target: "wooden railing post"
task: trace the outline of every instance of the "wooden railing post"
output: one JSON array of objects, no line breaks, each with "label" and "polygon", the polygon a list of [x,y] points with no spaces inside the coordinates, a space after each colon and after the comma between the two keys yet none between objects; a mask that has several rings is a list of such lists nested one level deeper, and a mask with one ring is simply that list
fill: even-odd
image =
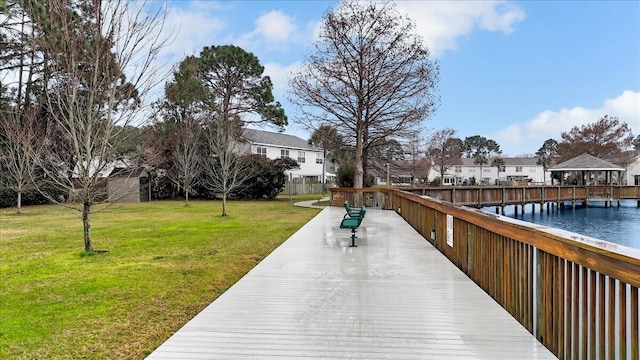
[{"label": "wooden railing post", "polygon": [[542,311],[544,302],[544,290],[543,265],[541,253],[537,248],[534,248],[533,257],[533,262],[531,271],[533,271],[533,281],[534,301],[532,305],[533,309],[534,330],[533,334],[540,342],[544,343],[542,335],[544,332],[544,312]]}]

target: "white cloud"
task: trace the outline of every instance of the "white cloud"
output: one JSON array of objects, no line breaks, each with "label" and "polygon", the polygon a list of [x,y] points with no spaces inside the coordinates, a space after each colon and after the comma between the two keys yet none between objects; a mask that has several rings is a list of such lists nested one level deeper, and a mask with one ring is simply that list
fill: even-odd
[{"label": "white cloud", "polygon": [[286,96],[286,92],[291,74],[299,71],[302,65],[300,62],[296,62],[287,66],[283,66],[279,64],[275,63],[268,63],[264,65],[265,70],[263,75],[268,75],[272,81],[273,87],[274,96],[277,101],[283,102]]},{"label": "white cloud", "polygon": [[423,37],[433,56],[439,56],[447,50],[456,49],[458,38],[470,33],[476,28],[492,31],[499,31],[505,33],[513,32],[513,25],[525,19],[525,12],[514,4],[498,1],[462,1],[458,2],[440,1],[403,1],[397,3],[397,8],[401,13],[405,13],[416,22],[417,33]]},{"label": "white cloud", "polygon": [[281,48],[288,43],[297,40],[298,29],[294,20],[281,11],[273,10],[255,19],[255,27],[253,31],[241,35],[236,39],[232,41],[240,47],[250,48],[258,46],[275,45]]},{"label": "white cloud", "polygon": [[[220,37],[220,32],[225,29],[226,25],[225,21],[211,14],[211,11],[204,11],[203,4],[199,2],[194,2],[192,6],[183,8],[179,7],[169,8],[167,11],[166,26],[167,32],[171,32],[172,43],[163,50],[164,54],[173,58],[177,61],[185,55],[198,54],[204,46],[218,44]],[[216,4],[211,3],[210,7]]]},{"label": "white cloud", "polygon": [[291,18],[290,18],[282,12],[273,10],[273,11],[259,17],[256,21],[256,32],[264,36],[267,41],[279,43],[288,41],[293,38],[296,30],[296,27]]},{"label": "white cloud", "polygon": [[601,107],[594,109],[579,107],[567,108],[555,111],[551,110],[542,111],[531,120],[521,123],[512,124],[489,136],[498,142],[508,155],[515,155],[525,152],[535,152],[545,140],[551,138],[559,140],[561,133],[569,130],[575,126],[579,127],[595,122],[605,115],[618,117],[620,121],[625,122],[630,126],[634,135],[640,135],[640,92],[626,90],[618,96],[614,98],[604,100]]}]

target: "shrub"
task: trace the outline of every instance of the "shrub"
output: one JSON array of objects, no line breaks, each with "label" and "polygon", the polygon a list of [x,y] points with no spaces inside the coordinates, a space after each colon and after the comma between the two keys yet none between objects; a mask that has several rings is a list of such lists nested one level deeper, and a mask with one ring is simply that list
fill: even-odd
[{"label": "shrub", "polygon": [[[50,203],[49,198],[64,200],[65,193],[58,189],[49,185],[44,185],[40,187],[40,192],[36,189],[30,189],[22,194],[22,206],[34,205],[38,205]],[[9,207],[17,206],[17,192],[10,188],[4,187],[0,187],[0,207],[4,208]]]},{"label": "shrub", "polygon": [[[343,164],[337,169],[336,176],[336,184],[340,187],[352,188],[354,185],[355,171],[356,169],[354,165],[348,164]],[[374,185],[375,181],[375,177],[371,174],[367,174],[364,178],[364,187],[370,187]]]},{"label": "shrub", "polygon": [[247,155],[247,160],[250,164],[249,170],[250,174],[249,178],[245,181],[236,195],[237,198],[244,199],[275,199],[284,189],[286,178],[285,171],[293,169],[299,166],[295,160],[289,158],[269,159],[259,155]]}]

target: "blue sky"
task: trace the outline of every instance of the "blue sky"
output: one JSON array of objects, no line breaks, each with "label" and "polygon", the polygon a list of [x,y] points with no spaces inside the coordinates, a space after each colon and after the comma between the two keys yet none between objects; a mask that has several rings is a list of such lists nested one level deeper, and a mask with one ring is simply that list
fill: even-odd
[{"label": "blue sky", "polygon": [[[448,127],[455,129],[459,138],[478,134],[496,140],[507,157],[534,153],[547,138],[559,139],[562,131],[596,121],[605,114],[618,117],[630,125],[635,136],[640,134],[640,2],[636,1],[518,1],[510,2],[476,1],[464,2],[416,1],[397,1],[398,10],[409,15],[416,22],[418,34],[422,35],[433,59],[439,62],[441,72],[438,93],[442,101],[435,114],[425,122],[425,139],[430,132]],[[295,123],[296,111],[287,101],[287,79],[290,73],[296,71],[309,53],[323,14],[338,3],[334,1],[167,1],[169,28],[173,29],[175,39],[163,54],[172,62],[179,61],[184,55],[198,54],[204,46],[228,44],[238,45],[257,56],[274,82],[274,94],[286,109],[290,125],[285,132],[307,139],[309,134]]]}]

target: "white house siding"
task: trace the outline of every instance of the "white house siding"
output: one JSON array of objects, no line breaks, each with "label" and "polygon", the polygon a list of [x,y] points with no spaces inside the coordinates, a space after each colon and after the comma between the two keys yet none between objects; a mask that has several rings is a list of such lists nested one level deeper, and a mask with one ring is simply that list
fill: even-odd
[{"label": "white house siding", "polygon": [[[288,150],[289,154],[288,156],[298,162],[300,169],[296,169],[292,170],[294,177],[299,177],[303,176],[307,177],[314,176],[321,177],[323,169],[322,163],[318,164],[316,160],[318,156],[322,159],[323,151],[314,151],[306,149],[292,148],[283,147],[264,144],[252,144],[251,151],[254,154],[258,154],[258,148],[266,148],[266,157],[270,159],[282,158],[282,150]],[[300,162],[299,155],[300,152],[304,154],[304,162]]]},{"label": "white house siding", "polygon": [[640,155],[638,155],[627,167],[625,172],[625,176],[624,180],[626,180],[626,185],[631,185],[640,186]]},{"label": "white house siding", "polygon": [[[312,178],[319,181],[322,179],[323,166],[322,162],[318,163],[316,159],[322,159],[323,154],[322,150],[308,145],[306,141],[298,137],[290,135],[256,130],[245,130],[245,138],[251,147],[251,153],[264,155],[271,160],[283,157],[283,151],[288,151],[288,157],[298,161],[300,168],[289,171],[295,179],[300,178],[307,179]],[[259,153],[259,148],[266,149],[266,154],[261,151]],[[302,156],[305,162],[300,161]]]}]

